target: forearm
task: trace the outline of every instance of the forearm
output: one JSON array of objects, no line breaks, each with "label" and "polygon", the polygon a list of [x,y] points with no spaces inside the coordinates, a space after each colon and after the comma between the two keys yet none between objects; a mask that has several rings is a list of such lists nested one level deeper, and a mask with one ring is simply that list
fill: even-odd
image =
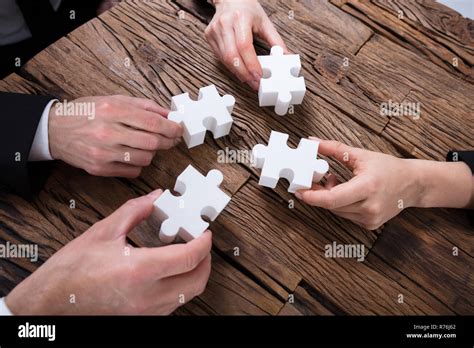
[{"label": "forearm", "polygon": [[474,182],[473,175],[469,167],[463,162],[442,162],[422,160],[411,160],[415,171],[411,174],[416,177],[417,183],[421,189],[420,194],[416,202],[415,206],[424,208],[433,207],[460,208],[473,208],[474,194]]}]

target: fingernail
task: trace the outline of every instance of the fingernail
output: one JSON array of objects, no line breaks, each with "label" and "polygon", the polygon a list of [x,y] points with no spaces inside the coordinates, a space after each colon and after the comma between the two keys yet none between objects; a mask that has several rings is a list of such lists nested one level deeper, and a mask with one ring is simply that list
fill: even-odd
[{"label": "fingernail", "polygon": [[179,144],[179,142],[180,144],[182,140],[180,139],[182,138],[177,138],[174,140],[174,144],[175,146]]},{"label": "fingernail", "polygon": [[309,136],[308,138],[312,140],[320,141],[321,139],[317,137],[313,136]]},{"label": "fingernail", "polygon": [[301,200],[302,199],[302,195],[301,192],[297,191],[294,193],[297,198]]},{"label": "fingernail", "polygon": [[258,90],[259,86],[259,82],[257,81],[249,81],[248,83],[253,90]]}]

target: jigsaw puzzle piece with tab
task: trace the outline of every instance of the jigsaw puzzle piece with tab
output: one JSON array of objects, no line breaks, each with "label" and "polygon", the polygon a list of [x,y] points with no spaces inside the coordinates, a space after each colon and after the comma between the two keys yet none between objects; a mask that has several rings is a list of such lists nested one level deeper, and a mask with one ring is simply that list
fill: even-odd
[{"label": "jigsaw puzzle piece with tab", "polygon": [[275,106],[275,112],[279,115],[285,115],[288,111],[289,105],[302,104],[306,89],[304,77],[299,77],[301,66],[300,55],[285,55],[281,46],[272,46],[270,55],[264,56],[257,56],[263,71],[263,78],[260,80],[259,93],[259,106]]},{"label": "jigsaw puzzle piece with tab", "polygon": [[255,167],[262,169],[259,184],[266,187],[275,188],[280,177],[288,180],[290,184],[287,192],[293,193],[301,189],[307,189],[311,188],[313,182],[321,180],[329,168],[328,163],[324,160],[317,158],[319,142],[314,140],[306,139],[301,139],[297,149],[288,148],[287,142],[289,137],[288,134],[272,131],[268,145],[258,144],[253,147],[252,154]]},{"label": "jigsaw puzzle piece with tab", "polygon": [[214,84],[199,89],[198,100],[195,101],[190,98],[188,92],[172,97],[171,110],[167,118],[182,125],[184,129],[184,133],[183,137],[188,147],[191,148],[204,143],[206,131],[209,130],[213,133],[215,139],[229,134],[233,121],[231,114],[235,103],[235,98],[230,95],[220,96]]},{"label": "jigsaw puzzle piece with tab", "polygon": [[183,240],[187,241],[199,237],[209,227],[209,223],[203,220],[201,216],[206,216],[209,220],[214,221],[230,201],[230,197],[220,190],[219,186],[223,180],[223,174],[218,170],[212,170],[208,172],[207,177],[203,175],[192,166],[190,164],[177,178],[174,190],[181,194],[181,196],[175,196],[167,189],[154,203],[153,216],[162,222],[159,236],[161,241],[165,243],[170,243],[179,235]]}]

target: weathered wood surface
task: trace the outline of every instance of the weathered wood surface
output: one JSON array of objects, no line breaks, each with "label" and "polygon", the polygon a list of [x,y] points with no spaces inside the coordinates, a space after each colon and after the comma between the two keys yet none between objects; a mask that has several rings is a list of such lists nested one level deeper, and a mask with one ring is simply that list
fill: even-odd
[{"label": "weathered wood surface", "polygon": [[[452,12],[429,1],[414,4],[336,0],[266,1],[262,4],[291,50],[301,54],[308,92],[303,105],[295,107],[295,114],[284,118],[276,117],[269,108],[258,108],[256,94],[243,86],[219,64],[203,39],[203,31],[213,12],[212,8],[194,0],[171,1],[128,1],[88,23],[40,53],[23,68],[21,76],[12,75],[0,82],[0,90],[52,95],[68,99],[89,95],[123,94],[150,98],[167,106],[171,96],[186,91],[195,97],[200,86],[214,83],[220,91],[236,96],[235,120],[231,135],[215,141],[208,137],[204,145],[189,151],[183,146],[159,154],[137,180],[97,178],[63,164],[57,164],[44,188],[31,203],[11,195],[2,195],[0,202],[0,240],[39,244],[40,254],[38,265],[19,259],[0,262],[1,292],[5,293],[58,249],[129,199],[159,187],[172,187],[176,177],[190,162],[203,172],[216,167],[225,173],[224,191],[232,195],[232,202],[212,226],[214,234],[213,270],[206,293],[178,310],[177,314],[322,314],[465,314],[473,311],[473,235],[464,211],[416,210],[404,212],[377,232],[367,231],[322,209],[311,208],[297,201],[291,210],[285,182],[274,191],[256,185],[257,171],[247,163],[217,164],[217,150],[222,149],[250,149],[255,143],[266,142],[271,129],[289,132],[292,147],[302,137],[313,135],[399,156],[441,160],[448,149],[473,147],[472,133],[466,125],[472,114],[473,87],[469,73],[472,66],[472,21],[456,18]],[[324,246],[334,241],[341,243],[362,243],[368,255],[363,263],[348,259],[329,259],[324,256]],[[422,113],[419,120],[380,116],[380,102],[412,101],[421,103]],[[159,246],[155,226],[144,223],[129,235],[130,243],[139,246]],[[351,174],[337,162],[330,161],[331,167],[340,178],[347,179]],[[461,62],[456,68],[448,66],[450,57],[447,51],[455,52]],[[404,22],[394,20],[400,7],[406,15]],[[259,54],[267,51],[263,43],[256,43]],[[452,247],[460,248],[458,256],[452,256]],[[69,208],[70,199],[75,199],[76,209]],[[178,18],[178,11],[184,11],[184,18]],[[448,16],[448,23],[436,16]],[[404,303],[397,302],[402,294]]]},{"label": "weathered wood surface", "polygon": [[472,20],[463,17],[455,11],[435,1],[417,0],[413,1],[395,0],[388,1],[382,0],[361,1],[357,0],[329,0],[344,11],[359,19],[374,31],[383,35],[399,45],[415,52],[419,56],[426,58],[447,71],[459,77],[468,79],[472,82],[474,78],[474,71],[472,67],[474,63],[474,31]]}]

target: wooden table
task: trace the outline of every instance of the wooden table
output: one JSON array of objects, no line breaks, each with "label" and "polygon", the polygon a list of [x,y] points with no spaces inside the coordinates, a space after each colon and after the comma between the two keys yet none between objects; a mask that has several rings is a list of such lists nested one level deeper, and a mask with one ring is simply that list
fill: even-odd
[{"label": "wooden table", "polygon": [[[232,195],[232,202],[214,223],[213,269],[206,292],[178,310],[177,314],[323,314],[470,314],[474,312],[473,231],[465,211],[441,209],[407,209],[378,231],[367,231],[322,209],[307,207],[296,200],[292,209],[286,182],[273,190],[258,186],[258,171],[245,164],[217,163],[218,149],[250,149],[255,143],[266,143],[271,129],[290,133],[290,142],[294,147],[301,137],[312,135],[403,157],[443,160],[449,149],[473,149],[474,51],[474,23],[434,1],[373,1],[341,0],[264,1],[263,6],[290,49],[300,54],[308,90],[303,105],[295,107],[295,115],[277,117],[270,108],[259,108],[256,94],[241,84],[222,67],[203,38],[203,31],[213,12],[212,7],[193,0],[157,1],[127,1],[83,26],[46,49],[25,65],[20,75],[11,75],[0,82],[0,90],[39,94],[46,93],[70,100],[81,96],[121,94],[149,98],[168,106],[171,96],[187,91],[195,98],[199,87],[214,83],[221,92],[236,96],[232,134],[216,141],[208,136],[205,145],[189,150],[183,146],[157,155],[151,166],[136,180],[93,177],[80,170],[58,162],[43,189],[30,203],[14,195],[0,196],[0,242],[39,244],[40,262],[32,263],[23,259],[0,260],[0,295],[4,295],[60,248],[129,199],[146,193],[158,187],[172,188],[177,175],[190,163],[202,171],[219,168],[225,175],[224,191]],[[380,115],[380,104],[390,100],[396,103],[409,101],[421,103],[421,117],[417,120],[407,117],[385,117]],[[365,245],[366,260],[325,258],[324,246],[333,242]],[[157,229],[144,223],[129,236],[130,243],[137,246],[157,246]],[[337,162],[330,161],[331,168],[341,178],[349,178],[349,172]],[[257,43],[258,54],[269,52],[263,44]]]}]

